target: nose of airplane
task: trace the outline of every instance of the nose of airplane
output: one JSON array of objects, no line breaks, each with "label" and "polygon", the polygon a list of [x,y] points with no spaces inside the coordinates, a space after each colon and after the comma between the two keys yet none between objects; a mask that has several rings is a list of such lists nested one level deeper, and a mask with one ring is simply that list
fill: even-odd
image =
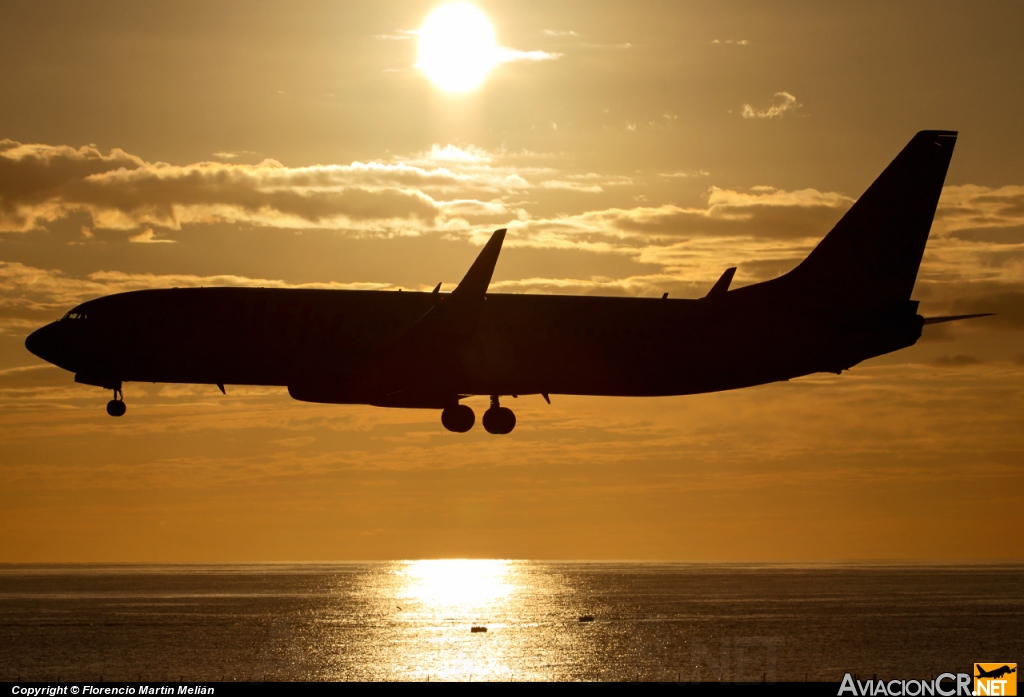
[{"label": "nose of airplane", "polygon": [[35,355],[54,364],[58,347],[56,333],[56,323],[51,323],[35,331],[28,336],[25,341],[25,345],[28,350]]}]

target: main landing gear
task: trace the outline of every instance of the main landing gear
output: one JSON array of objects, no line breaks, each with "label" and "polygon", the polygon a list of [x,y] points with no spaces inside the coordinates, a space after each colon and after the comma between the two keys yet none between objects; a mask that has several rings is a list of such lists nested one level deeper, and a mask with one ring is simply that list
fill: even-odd
[{"label": "main landing gear", "polygon": [[[489,433],[499,435],[509,434],[514,428],[516,423],[516,417],[510,409],[499,406],[499,395],[491,395],[491,407],[483,415],[482,420],[485,430]],[[441,416],[442,424],[447,430],[458,433],[464,433],[470,430],[475,422],[475,414],[468,405],[457,404],[444,409]]]},{"label": "main landing gear", "polygon": [[119,417],[124,415],[126,411],[126,406],[123,400],[123,394],[120,389],[113,389],[113,399],[108,402],[106,408],[107,412],[110,416]]},{"label": "main landing gear", "polygon": [[459,404],[446,408],[442,411],[441,420],[443,425],[447,430],[458,433],[464,433],[470,430],[473,426],[475,422],[475,415],[471,408],[466,405]]},{"label": "main landing gear", "polygon": [[485,429],[488,433],[502,435],[510,433],[514,428],[516,424],[516,418],[511,409],[499,406],[499,395],[491,395],[491,407],[484,414],[482,420]]}]

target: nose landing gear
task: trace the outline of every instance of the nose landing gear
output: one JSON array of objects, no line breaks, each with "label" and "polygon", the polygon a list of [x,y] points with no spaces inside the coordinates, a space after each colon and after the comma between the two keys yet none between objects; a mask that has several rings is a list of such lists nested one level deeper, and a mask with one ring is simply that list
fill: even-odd
[{"label": "nose landing gear", "polygon": [[514,414],[510,409],[500,406],[498,395],[491,395],[491,407],[484,414],[482,420],[485,430],[489,433],[499,435],[504,435],[510,433],[514,428],[516,424],[516,418]]},{"label": "nose landing gear", "polygon": [[108,402],[106,408],[107,412],[110,416],[117,417],[123,416],[126,412],[126,406],[123,400],[123,394],[120,389],[113,389],[113,399]]}]

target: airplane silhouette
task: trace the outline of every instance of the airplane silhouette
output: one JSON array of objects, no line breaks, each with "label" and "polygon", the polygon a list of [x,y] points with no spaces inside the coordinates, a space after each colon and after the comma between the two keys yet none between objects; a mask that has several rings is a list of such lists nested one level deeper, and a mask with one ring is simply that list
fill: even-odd
[{"label": "airplane silhouette", "polygon": [[314,402],[441,410],[441,422],[449,431],[466,432],[474,425],[475,414],[459,400],[472,395],[491,396],[482,424],[490,434],[508,434],[516,424],[515,414],[499,402],[501,396],[566,394],[617,396],[660,396],[702,393],[740,388],[821,372],[841,373],[864,360],[914,345],[926,324],[985,316],[981,314],[923,318],[910,298],[957,135],[955,131],[921,131],[908,144],[803,262],[789,273],[761,283],[729,289],[736,268],[728,268],[703,299],[681,299],[499,294],[487,292],[506,231],[496,230],[453,292],[361,291],[245,288],[196,288],[135,291],[98,298],[82,304],[25,339],[28,351],[75,374],[75,381],[114,391],[106,410],[114,417],[125,414],[122,387],[125,382],[201,383],[286,386],[293,399]]},{"label": "airplane silhouette", "polygon": [[974,677],[981,678],[999,678],[1005,675],[1016,672],[1016,668],[1010,668],[1007,664],[991,671],[986,671],[979,666],[977,666],[978,674]]}]

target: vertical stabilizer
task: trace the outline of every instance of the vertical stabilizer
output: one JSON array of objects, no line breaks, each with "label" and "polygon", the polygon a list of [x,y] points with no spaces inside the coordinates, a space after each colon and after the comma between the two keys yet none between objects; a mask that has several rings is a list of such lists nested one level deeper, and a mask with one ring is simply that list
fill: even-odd
[{"label": "vertical stabilizer", "polygon": [[916,278],[957,135],[956,131],[920,131],[908,144],[804,261],[786,277],[787,286],[801,294],[845,305],[869,309],[909,300]]}]

